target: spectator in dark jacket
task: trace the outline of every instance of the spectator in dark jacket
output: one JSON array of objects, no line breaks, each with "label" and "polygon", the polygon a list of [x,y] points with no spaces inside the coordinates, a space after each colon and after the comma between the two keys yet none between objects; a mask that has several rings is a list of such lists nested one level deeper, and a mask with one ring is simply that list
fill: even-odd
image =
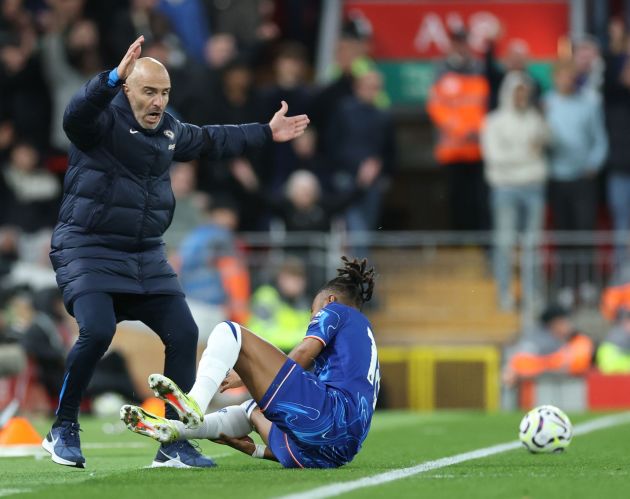
[{"label": "spectator in dark jacket", "polygon": [[[270,109],[274,109],[278,101],[285,100],[296,112],[307,113],[310,105],[311,93],[305,82],[307,63],[306,50],[301,45],[293,43],[284,45],[278,54],[274,62],[274,84],[264,89],[261,94],[261,105],[265,116]],[[271,178],[264,184],[274,192],[278,192],[292,173],[299,168],[300,160],[299,154],[295,149],[295,142],[283,144],[271,144],[266,148],[264,157],[265,171],[269,173]]]},{"label": "spectator in dark jacket", "polygon": [[[138,59],[144,39],[140,37],[133,43],[117,68],[94,77],[73,97],[64,116],[64,128],[72,143],[62,205],[52,241],[51,258],[67,309],[75,316],[79,325],[79,338],[69,354],[56,422],[44,442],[44,447],[58,464],[83,467],[85,460],[80,449],[78,417],[79,400],[92,375],[94,366],[108,348],[116,329],[116,322],[124,318],[142,321],[159,335],[166,347],[165,373],[188,390],[194,381],[197,338],[198,333],[175,273],[166,260],[162,236],[173,216],[174,201],[169,179],[169,167],[172,161],[190,161],[205,153],[218,157],[240,154],[249,146],[261,146],[266,140],[287,141],[303,133],[308,123],[307,116],[286,117],[286,102],[268,125],[212,126],[199,127],[178,121],[165,111],[171,86],[168,73],[161,63],[149,58]],[[156,466],[181,466],[181,461],[190,466],[206,467],[215,465],[187,443],[161,447],[154,462]],[[168,456],[179,455],[177,464]]]},{"label": "spectator in dark jacket", "polygon": [[352,190],[341,195],[329,196],[322,195],[320,183],[315,175],[309,171],[299,170],[293,173],[286,182],[284,196],[278,196],[269,192],[261,191],[259,183],[252,169],[243,164],[239,164],[232,170],[240,183],[254,196],[258,203],[268,206],[273,214],[280,218],[288,232],[326,232],[330,230],[333,217],[346,209],[361,198],[379,173],[379,169],[373,168],[369,163],[361,168],[356,179]]},{"label": "spectator in dark jacket", "polygon": [[383,83],[381,74],[376,71],[370,71],[356,79],[355,95],[342,100],[330,127],[328,136],[330,160],[334,168],[333,185],[337,192],[348,192],[357,188],[355,182],[359,171],[365,164],[371,164],[373,168],[378,170],[377,180],[368,188],[364,196],[348,209],[346,220],[348,229],[352,231],[362,231],[375,230],[379,220],[382,196],[394,168],[395,150],[394,128],[389,113],[375,106],[375,101],[382,89]]},{"label": "spectator in dark jacket", "polygon": [[44,228],[53,228],[61,189],[57,178],[42,168],[40,164],[40,156],[38,151],[33,145],[26,142],[19,142],[12,149],[9,161],[0,171],[0,225],[8,225],[18,228],[23,232],[32,233]]},{"label": "spectator in dark jacket", "polygon": [[527,66],[529,54],[529,49],[525,41],[518,39],[510,41],[507,46],[505,56],[502,64],[497,60],[496,53],[496,36],[488,40],[484,58],[484,73],[489,85],[488,111],[494,110],[499,104],[499,95],[501,86],[507,74],[513,71],[521,72],[527,76],[529,81],[528,83],[532,89],[530,98],[533,104],[537,104],[541,96],[541,90],[540,85],[536,79],[527,72]]}]

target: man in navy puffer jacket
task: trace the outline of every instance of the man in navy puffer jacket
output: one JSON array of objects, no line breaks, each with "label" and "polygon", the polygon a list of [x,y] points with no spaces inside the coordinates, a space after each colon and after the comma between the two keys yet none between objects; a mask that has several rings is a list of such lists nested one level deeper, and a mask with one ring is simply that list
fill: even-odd
[{"label": "man in navy puffer jacket", "polygon": [[[64,114],[64,129],[72,142],[58,222],[53,235],[50,255],[67,310],[74,315],[79,325],[79,337],[68,357],[56,421],[42,444],[56,463],[83,468],[85,461],[80,448],[78,414],[81,397],[91,378],[95,365],[109,347],[118,322],[125,319],[140,320],[156,332],[165,346],[165,374],[187,390],[194,382],[198,331],[187,305],[175,273],[167,261],[161,237],[171,221],[175,205],[168,171],[172,161],[189,161],[203,154],[218,158],[241,154],[246,148],[262,146],[268,140],[284,142],[301,135],[309,122],[307,116],[286,117],[287,106],[285,102],[268,125],[256,124],[199,127],[180,122],[165,112],[170,90],[170,78],[163,65],[151,58],[140,58],[142,36],[133,43],[117,68],[94,77],[73,97]],[[175,467],[209,467],[215,464],[186,442],[161,446],[152,465]]]}]

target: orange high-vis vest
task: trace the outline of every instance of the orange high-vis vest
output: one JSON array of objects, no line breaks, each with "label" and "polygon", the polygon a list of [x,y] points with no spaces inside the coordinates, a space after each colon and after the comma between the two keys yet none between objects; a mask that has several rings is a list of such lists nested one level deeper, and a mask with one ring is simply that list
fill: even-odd
[{"label": "orange high-vis vest", "polygon": [[230,320],[243,324],[247,322],[249,317],[250,280],[248,271],[246,265],[238,258],[234,256],[225,256],[219,258],[216,263],[218,269],[220,273],[223,286],[228,298],[227,308],[226,312]]},{"label": "orange high-vis vest", "polygon": [[427,111],[438,132],[438,137],[434,152],[438,163],[443,164],[462,162],[475,162],[481,160],[481,150],[479,140],[479,135],[487,108],[487,103],[489,95],[489,87],[485,78],[477,74],[463,74],[452,72],[445,72],[431,87],[427,102]]},{"label": "orange high-vis vest", "polygon": [[617,286],[611,286],[605,290],[602,296],[600,309],[603,317],[609,321],[615,321],[618,311],[622,308],[630,310],[630,283]]},{"label": "orange high-vis vest", "polygon": [[555,352],[545,355],[538,355],[526,353],[517,353],[510,360],[509,364],[511,368],[519,377],[528,378],[534,377],[545,373],[552,372],[558,373],[560,372],[575,375],[583,374],[590,368],[592,360],[594,346],[592,340],[587,336],[578,334],[571,338],[568,342]]}]

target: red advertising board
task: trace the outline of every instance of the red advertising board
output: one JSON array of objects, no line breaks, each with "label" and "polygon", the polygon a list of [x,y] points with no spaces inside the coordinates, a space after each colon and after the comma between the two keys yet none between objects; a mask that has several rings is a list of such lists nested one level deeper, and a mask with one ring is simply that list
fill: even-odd
[{"label": "red advertising board", "polygon": [[471,0],[446,0],[438,1],[410,0],[406,1],[396,0],[345,0],[344,7],[346,15],[362,17],[370,23],[374,34],[373,45],[373,56],[380,60],[425,59],[441,57],[448,48],[449,31],[454,28],[465,27],[469,33],[470,42],[474,49],[481,51],[487,35],[500,28],[501,34],[498,50],[502,51],[504,45],[515,39],[527,42],[532,57],[536,59],[550,59],[556,56],[559,37],[567,34],[569,29],[569,8],[567,0],[540,0],[520,1],[498,0],[479,1]]}]

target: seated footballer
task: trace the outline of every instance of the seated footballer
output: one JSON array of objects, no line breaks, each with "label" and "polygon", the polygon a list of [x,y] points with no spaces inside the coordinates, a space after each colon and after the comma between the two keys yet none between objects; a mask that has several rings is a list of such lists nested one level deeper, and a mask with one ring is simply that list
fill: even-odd
[{"label": "seated footballer", "polygon": [[[277,461],[287,468],[335,468],[349,463],[359,451],[368,433],[379,390],[380,374],[376,345],[369,321],[361,311],[361,306],[371,298],[374,286],[374,268],[367,269],[367,260],[350,260],[343,256],[343,268],[338,269],[338,275],[321,288],[312,302],[312,318],[304,339],[288,356],[250,331],[234,322],[223,322],[214,327],[200,361],[195,384],[189,393],[184,394],[173,381],[160,374],[149,375],[149,385],[156,395],[172,406],[180,416],[181,421],[164,419],[135,406],[126,405],[121,408],[121,418],[130,430],[154,438],[162,443],[190,439],[209,439],[232,447],[253,457]],[[248,389],[254,399],[205,415],[205,411],[216,392],[243,385]],[[248,435],[254,429],[266,444],[256,444]]]}]

